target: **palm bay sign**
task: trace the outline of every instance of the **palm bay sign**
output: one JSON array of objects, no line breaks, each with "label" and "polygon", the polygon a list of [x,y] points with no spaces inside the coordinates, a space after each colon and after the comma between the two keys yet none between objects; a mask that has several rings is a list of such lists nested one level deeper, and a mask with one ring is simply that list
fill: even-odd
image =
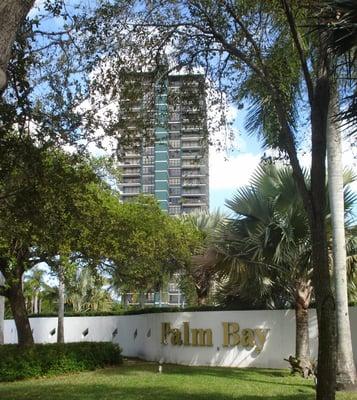
[{"label": "palm bay sign", "polygon": [[[170,343],[175,346],[209,346],[207,347],[213,346],[213,334],[212,329],[208,328],[208,329],[197,328],[191,329],[188,322],[183,322],[181,328],[173,328],[169,322],[163,322],[161,325],[161,344],[166,345]],[[241,346],[248,350],[254,348],[257,353],[261,352],[266,341],[269,329],[253,329],[247,328],[240,330],[239,324],[235,322],[222,322],[223,341],[222,346],[227,347]]]}]

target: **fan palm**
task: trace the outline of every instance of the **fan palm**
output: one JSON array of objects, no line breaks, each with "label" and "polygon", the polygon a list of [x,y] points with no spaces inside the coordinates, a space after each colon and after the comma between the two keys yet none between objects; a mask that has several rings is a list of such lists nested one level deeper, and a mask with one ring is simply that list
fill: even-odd
[{"label": "fan palm", "polygon": [[294,305],[296,314],[296,358],[309,360],[308,312],[312,293],[310,255],[310,240],[306,215],[294,180],[290,168],[286,167],[280,168],[267,164],[260,166],[254,175],[250,186],[239,189],[233,199],[227,202],[227,206],[233,211],[234,215],[222,230],[222,237],[218,245],[221,260],[220,265],[229,278],[237,283],[239,294],[242,298],[258,299],[264,297],[269,300],[270,306],[283,301]]},{"label": "fan palm", "polygon": [[212,212],[214,213],[202,212],[189,214],[182,217],[184,222],[190,225],[193,229],[198,231],[200,238],[199,242],[194,250],[190,265],[188,267],[188,273],[193,281],[197,297],[197,301],[198,305],[202,305],[206,304],[213,284],[216,273],[215,263],[216,259],[216,252],[213,246],[213,242],[215,237],[215,233],[218,226],[222,224],[225,218],[219,211]]},{"label": "fan palm", "polygon": [[[221,230],[221,238],[216,244],[219,257],[218,265],[221,270],[228,278],[228,287],[236,287],[236,292],[241,298],[255,302],[259,299],[264,298],[266,303],[272,307],[290,304],[295,306],[296,320],[296,357],[300,359],[309,359],[308,310],[310,304],[312,293],[311,275],[312,271],[311,256],[311,245],[307,217],[290,168],[266,164],[259,167],[252,178],[251,185],[240,189],[231,201],[227,201],[227,205],[234,214]],[[354,197],[350,191],[346,190],[345,195],[346,211],[351,211]],[[305,172],[305,180],[309,186],[309,176]],[[330,216],[326,211],[326,217]]]}]

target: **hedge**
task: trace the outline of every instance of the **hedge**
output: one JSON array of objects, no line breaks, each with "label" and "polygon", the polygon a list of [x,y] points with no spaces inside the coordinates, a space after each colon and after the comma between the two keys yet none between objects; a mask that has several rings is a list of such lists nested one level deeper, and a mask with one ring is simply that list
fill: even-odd
[{"label": "hedge", "polygon": [[50,344],[36,344],[32,346],[21,347],[17,345],[4,345],[0,346],[0,381],[11,381],[28,378],[52,375],[57,375],[69,372],[75,372],[91,370],[108,366],[117,365],[122,363],[121,350],[118,345],[108,342],[78,342],[80,343]]},{"label": "hedge", "polygon": [[[176,307],[153,307],[139,308],[133,307],[125,310],[125,309],[113,311],[96,311],[74,312],[65,312],[65,317],[79,317],[102,316],[109,316],[132,315],[146,314],[150,313],[187,312],[229,311],[256,310],[262,310],[262,308],[253,306],[249,308],[245,307],[231,306],[219,306],[208,305],[204,306],[195,306],[182,308]],[[31,314],[27,317],[31,318],[35,318],[58,317],[58,313],[51,313]],[[5,319],[13,319],[10,315]]]}]

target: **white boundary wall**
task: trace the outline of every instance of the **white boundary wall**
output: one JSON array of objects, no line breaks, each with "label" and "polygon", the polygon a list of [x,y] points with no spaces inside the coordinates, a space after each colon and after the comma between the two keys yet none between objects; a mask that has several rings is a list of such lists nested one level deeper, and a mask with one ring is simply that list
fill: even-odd
[{"label": "white boundary wall", "polygon": [[[293,310],[277,310],[271,311],[224,311],[202,312],[163,313],[119,316],[93,317],[65,317],[65,342],[92,341],[111,341],[120,345],[125,356],[138,357],[146,360],[191,365],[203,365],[235,367],[258,367],[275,368],[288,367],[287,362],[283,360],[294,354],[295,344],[295,319]],[[170,323],[172,328],[182,328],[183,322],[188,322],[190,329],[196,328],[211,329],[213,338],[213,346],[189,346],[166,344],[161,344],[161,326],[163,322]],[[260,353],[256,352],[254,348],[248,350],[239,345],[232,347],[223,347],[223,322],[238,322],[241,330],[247,328],[269,330],[264,347]],[[57,318],[34,318],[30,321],[36,343],[52,343],[56,341],[56,334],[51,336],[50,332],[57,327]],[[316,359],[317,349],[317,324],[315,310],[310,310],[310,336],[312,355]],[[357,308],[350,308],[350,315],[355,361],[357,363]],[[17,335],[14,320],[5,320],[5,343],[17,343]],[[84,337],[82,333],[88,329],[88,334]]]}]

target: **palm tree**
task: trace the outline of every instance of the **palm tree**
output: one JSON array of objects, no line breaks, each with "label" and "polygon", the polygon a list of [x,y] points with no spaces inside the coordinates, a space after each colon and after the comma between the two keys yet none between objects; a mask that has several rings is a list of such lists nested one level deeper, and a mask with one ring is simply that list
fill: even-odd
[{"label": "palm tree", "polygon": [[30,313],[37,314],[41,313],[41,304],[42,300],[41,295],[45,287],[45,283],[44,279],[45,275],[45,271],[40,268],[34,268],[28,276],[25,277],[24,284],[24,292]]},{"label": "palm tree", "polygon": [[356,371],[354,362],[348,305],[347,274],[346,259],[346,248],[344,208],[343,171],[342,154],[341,131],[336,116],[339,110],[337,94],[337,90],[331,95],[330,116],[329,125],[327,131],[327,145],[328,183],[329,202],[331,215],[332,237],[333,261],[333,272],[335,288],[337,331],[337,381],[338,385],[352,384],[356,382]]},{"label": "palm tree", "polygon": [[206,305],[214,280],[217,271],[215,267],[216,253],[215,249],[213,247],[214,236],[217,229],[223,222],[225,218],[219,211],[212,212],[214,213],[202,212],[189,214],[182,217],[183,221],[196,230],[200,238],[199,242],[193,251],[193,255],[191,259],[191,263],[188,267],[188,274],[193,280],[196,293],[198,305]]},{"label": "palm tree", "polygon": [[[234,217],[229,220],[222,231],[222,237],[217,246],[220,257],[219,265],[234,282],[238,283],[239,295],[244,298],[256,298],[262,295],[271,302],[283,301],[291,303],[295,307],[296,319],[296,358],[307,361],[309,357],[308,312],[312,294],[311,275],[312,270],[311,257],[311,245],[307,218],[290,168],[265,164],[260,166],[253,177],[251,185],[240,189],[232,200],[227,202],[228,207],[234,212]],[[350,211],[352,207],[353,197],[350,192],[346,191],[346,210]],[[309,179],[306,173],[305,180],[309,186]]]},{"label": "palm tree", "polygon": [[339,58],[339,64],[343,66],[345,72],[347,71],[352,94],[347,97],[349,105],[344,111],[339,113],[340,119],[352,128],[353,132],[356,132],[357,112],[357,88],[355,76],[357,64],[357,3],[353,0],[331,0],[324,4],[323,11],[326,22],[326,31],[328,35],[330,44],[332,50]]},{"label": "palm tree", "polygon": [[294,305],[296,317],[296,358],[308,363],[310,359],[308,324],[308,309],[310,304],[312,292],[311,275],[311,248],[306,215],[294,180],[289,167],[279,168],[269,164],[260,166],[253,177],[251,186],[240,188],[232,200],[227,202],[227,206],[233,211],[234,215],[222,230],[222,238],[218,245],[221,261],[219,265],[227,274],[232,279],[238,283],[240,297],[246,298],[256,298],[262,295],[271,300],[279,298]]},{"label": "palm tree", "polygon": [[346,258],[346,246],[344,218],[343,176],[341,135],[340,122],[341,118],[355,133],[356,128],[352,126],[357,122],[357,88],[355,79],[350,79],[356,70],[357,42],[357,5],[355,1],[347,0],[335,0],[327,2],[325,10],[328,23],[327,30],[331,48],[343,67],[336,67],[336,71],[347,71],[349,79],[345,80],[350,83],[353,94],[347,98],[349,105],[344,112],[340,112],[339,102],[336,84],[331,95],[329,123],[327,131],[327,151],[330,207],[331,213],[335,291],[336,303],[337,337],[337,383],[342,387],[347,384],[354,384],[357,378],[353,355],[352,343],[348,305]]},{"label": "palm tree", "polygon": [[86,267],[84,268],[79,268],[68,280],[66,287],[66,291],[67,303],[70,304],[75,312],[90,311],[106,311],[110,310],[112,304],[112,300],[109,293],[103,287],[106,283],[105,279],[90,268]]}]

